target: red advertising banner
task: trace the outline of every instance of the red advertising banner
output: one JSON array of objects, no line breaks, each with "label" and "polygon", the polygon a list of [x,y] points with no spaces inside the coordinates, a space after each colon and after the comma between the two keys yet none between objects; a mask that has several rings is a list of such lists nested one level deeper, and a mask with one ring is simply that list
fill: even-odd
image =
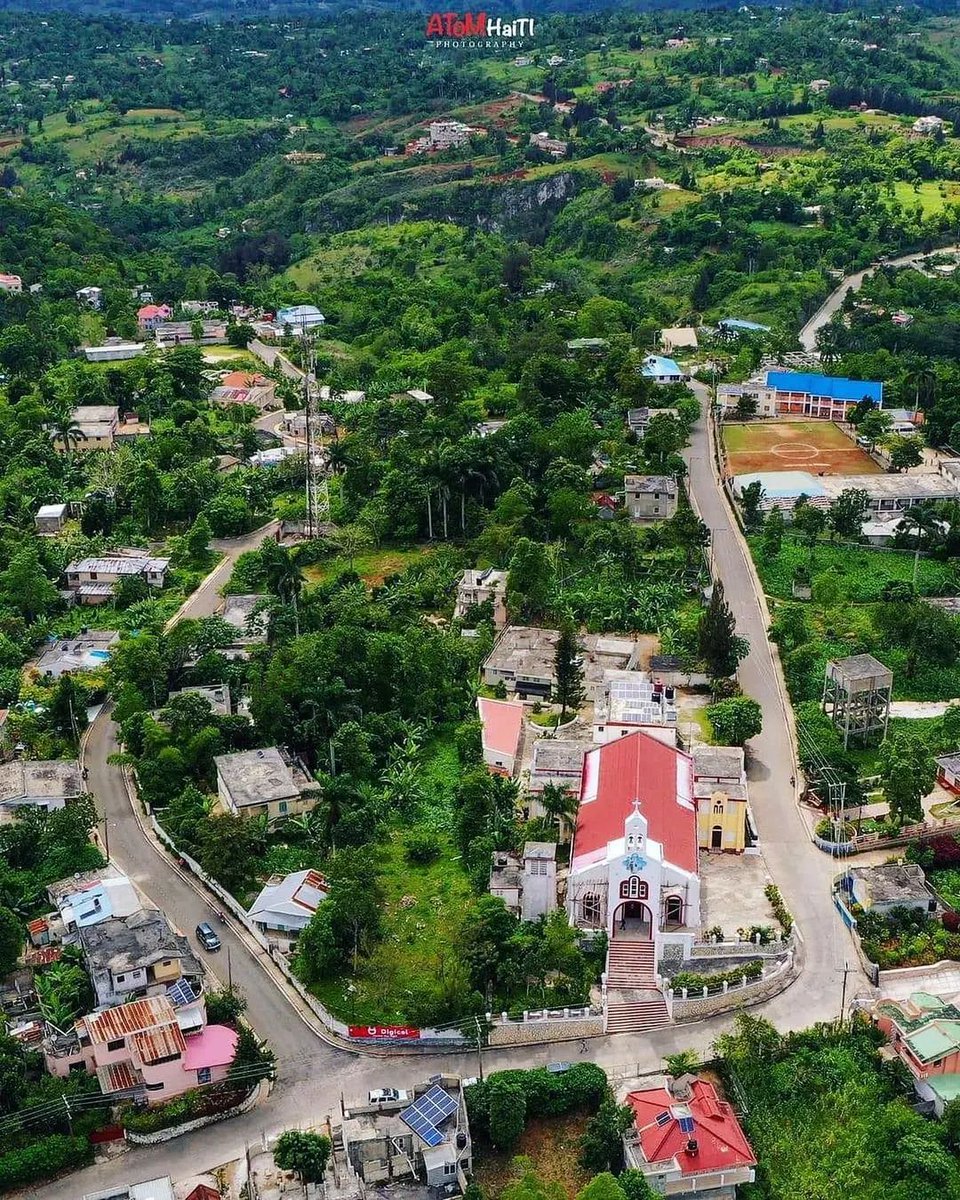
[{"label": "red advertising banner", "polygon": [[390,1040],[415,1040],[420,1038],[420,1029],[401,1026],[349,1026],[348,1030],[350,1038]]}]

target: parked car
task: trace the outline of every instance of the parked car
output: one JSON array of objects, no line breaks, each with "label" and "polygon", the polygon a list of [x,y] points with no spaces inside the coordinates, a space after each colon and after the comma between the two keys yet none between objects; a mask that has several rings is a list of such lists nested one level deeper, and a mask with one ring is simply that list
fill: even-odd
[{"label": "parked car", "polygon": [[195,933],[198,941],[204,949],[210,952],[221,950],[221,942],[219,937],[208,922],[202,922],[197,925]]},{"label": "parked car", "polygon": [[563,1061],[556,1061],[546,1065],[547,1072],[552,1073],[563,1073],[571,1069],[573,1065],[571,1062]]},{"label": "parked car", "polygon": [[375,1089],[368,1092],[368,1104],[393,1103],[404,1103],[410,1100],[411,1096],[408,1091],[387,1087],[388,1088]]}]

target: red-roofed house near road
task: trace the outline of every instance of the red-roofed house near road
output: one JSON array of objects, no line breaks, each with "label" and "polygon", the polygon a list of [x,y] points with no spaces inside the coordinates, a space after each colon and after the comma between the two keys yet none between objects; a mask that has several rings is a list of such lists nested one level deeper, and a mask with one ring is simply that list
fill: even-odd
[{"label": "red-roofed house near road", "polygon": [[656,968],[666,946],[678,946],[688,958],[700,926],[700,890],[697,821],[692,757],[640,731],[588,750],[583,763],[577,821],[571,849],[567,902],[571,923],[582,930],[606,931],[609,941],[605,979],[606,1032],[644,1031],[668,1023],[669,1015]]},{"label": "red-roofed house near road", "polygon": [[628,1093],[626,1103],[634,1110],[635,1122],[624,1136],[626,1167],[641,1170],[654,1192],[673,1197],[708,1197],[712,1200],[734,1200],[736,1185],[754,1181],[756,1159],[732,1107],[720,1098],[712,1083],[690,1076],[670,1081],[670,1088],[654,1088]]},{"label": "red-roofed house near road", "polygon": [[515,773],[519,759],[523,728],[523,703],[478,697],[477,703],[482,729],[482,739],[483,759],[491,772],[512,777]]}]

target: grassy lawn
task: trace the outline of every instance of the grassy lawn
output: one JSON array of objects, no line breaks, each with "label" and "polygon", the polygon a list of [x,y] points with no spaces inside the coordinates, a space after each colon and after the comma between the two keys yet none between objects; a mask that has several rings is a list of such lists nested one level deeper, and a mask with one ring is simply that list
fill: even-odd
[{"label": "grassy lawn", "polygon": [[927,181],[920,183],[917,187],[904,181],[896,181],[893,185],[895,199],[906,209],[914,208],[919,201],[922,208],[924,217],[937,216],[943,213],[946,207],[960,201],[960,184],[948,181]]},{"label": "grassy lawn", "polygon": [[[884,584],[893,580],[909,582],[913,576],[913,555],[907,552],[876,549],[872,550],[818,543],[811,555],[807,547],[789,538],[784,539],[779,556],[772,560],[765,559],[759,551],[760,539],[752,536],[749,540],[765,592],[771,596],[787,599],[792,598],[792,582],[796,568],[810,565],[815,584],[818,576],[827,575],[837,583],[841,600],[857,603],[879,601]],[[953,565],[922,558],[919,564],[917,580],[918,592],[922,595],[954,595],[960,588]]]},{"label": "grassy lawn", "polygon": [[310,582],[323,583],[335,578],[341,573],[352,568],[369,586],[378,586],[389,576],[402,571],[413,562],[434,552],[433,546],[423,546],[406,549],[381,549],[362,552],[355,555],[352,562],[344,555],[337,555],[323,562],[306,567],[303,574]]},{"label": "grassy lawn", "polygon": [[559,1184],[570,1200],[589,1182],[591,1175],[579,1163],[579,1140],[586,1128],[587,1114],[570,1114],[550,1118],[538,1117],[529,1119],[517,1145],[512,1152],[502,1153],[486,1149],[476,1155],[474,1162],[475,1177],[485,1196],[492,1200],[497,1200],[505,1188],[519,1179],[523,1172],[518,1163],[518,1157],[529,1159],[538,1178],[546,1185]]},{"label": "grassy lawn", "polygon": [[238,369],[262,366],[261,362],[250,351],[229,346],[214,346],[203,347],[203,361],[220,366],[224,366],[228,364],[235,364]]}]

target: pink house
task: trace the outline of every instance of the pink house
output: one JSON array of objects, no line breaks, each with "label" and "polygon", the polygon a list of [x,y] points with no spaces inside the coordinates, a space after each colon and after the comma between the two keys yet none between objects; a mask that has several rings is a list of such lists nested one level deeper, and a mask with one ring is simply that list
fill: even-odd
[{"label": "pink house", "polygon": [[154,331],[161,322],[169,320],[172,315],[172,309],[166,305],[155,305],[151,304],[141,307],[138,311],[137,316],[139,328],[146,332]]},{"label": "pink house", "polygon": [[873,1011],[873,1021],[889,1041],[888,1055],[895,1054],[913,1077],[915,1091],[920,1099],[932,1103],[937,1116],[941,1116],[946,1105],[960,1094],[960,1008],[931,994],[917,991],[905,999],[879,1001]]},{"label": "pink house", "polygon": [[223,1080],[235,1054],[238,1037],[237,1032],[224,1026],[204,1026],[205,1013],[196,1032],[185,1033],[179,1015],[166,995],[152,996],[82,1017],[68,1034],[50,1033],[43,1044],[47,1070],[61,1077],[80,1067],[97,1077],[104,1094],[125,1090],[150,1104],[162,1103],[197,1086]]},{"label": "pink house", "polygon": [[511,777],[515,774],[519,759],[522,736],[524,706],[521,702],[500,700],[478,697],[477,702],[479,715],[482,726],[482,741],[483,759],[491,772]]}]

